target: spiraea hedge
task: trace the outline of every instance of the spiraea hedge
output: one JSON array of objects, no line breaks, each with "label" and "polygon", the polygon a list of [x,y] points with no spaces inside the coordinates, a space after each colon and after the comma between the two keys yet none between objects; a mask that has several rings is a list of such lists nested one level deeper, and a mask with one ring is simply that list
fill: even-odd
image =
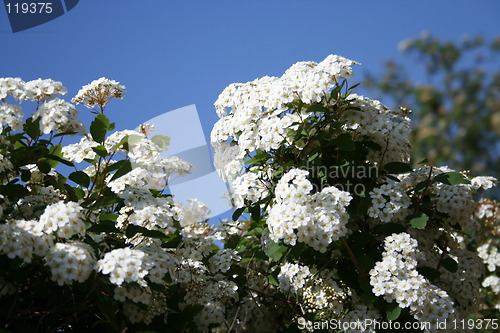
[{"label": "spiraea hedge", "polygon": [[[498,266],[499,204],[480,197],[497,181],[490,177],[474,176],[426,161],[412,164],[408,109],[389,110],[382,103],[356,94],[350,82],[356,62],[332,54],[320,62],[297,62],[280,77],[263,77],[247,83],[230,84],[214,103],[220,119],[211,131],[215,165],[220,175],[229,185],[230,197],[235,208],[233,218],[211,225],[205,223],[209,208],[195,199],[184,205],[165,192],[171,177],[188,174],[192,165],[177,158],[164,156],[158,140],[147,123],[138,130],[115,131],[107,111],[118,106],[112,99],[123,99],[126,87],[104,77],[83,87],[70,103],[60,97],[68,92],[62,83],[51,80],[23,81],[17,78],[0,78],[0,178],[0,332],[290,332],[311,331],[380,332],[393,329],[433,332],[498,328],[499,288]],[[77,104],[81,104],[96,115],[88,129],[78,120]],[[80,136],[76,143],[64,144],[68,137]]]}]

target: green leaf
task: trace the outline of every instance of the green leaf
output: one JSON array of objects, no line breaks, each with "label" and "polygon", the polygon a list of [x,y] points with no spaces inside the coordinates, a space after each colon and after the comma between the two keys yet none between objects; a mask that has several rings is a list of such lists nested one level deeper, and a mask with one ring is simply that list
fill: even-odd
[{"label": "green leaf", "polygon": [[90,133],[95,142],[102,143],[103,143],[105,138],[106,132],[108,131],[110,124],[109,119],[103,114],[98,114],[94,120],[92,122],[90,128]]},{"label": "green leaf", "polygon": [[23,126],[24,130],[29,137],[33,139],[36,139],[40,134],[40,118],[33,120],[33,118],[28,118]]},{"label": "green leaf", "polygon": [[355,151],[355,143],[352,139],[351,135],[348,133],[343,133],[339,135],[332,141],[336,146],[338,146],[340,150],[345,151]]},{"label": "green leaf", "polygon": [[92,150],[98,154],[98,155],[102,157],[106,157],[108,153],[106,149],[103,145],[100,145],[96,147],[92,147]]},{"label": "green leaf", "polygon": [[45,160],[41,160],[36,163],[36,164],[39,170],[43,173],[48,174],[51,170],[52,169],[49,163]]},{"label": "green leaf", "polygon": [[48,154],[44,160],[46,160],[51,166],[53,168],[57,166],[59,162],[60,162],[68,166],[73,167],[74,165],[74,163],[70,161],[68,161],[56,155]]},{"label": "green leaf", "polygon": [[21,169],[21,180],[24,182],[26,182],[30,180],[31,178],[31,174],[30,170],[26,169]]},{"label": "green leaf", "polygon": [[1,194],[7,197],[13,202],[17,202],[19,199],[25,197],[23,196],[29,195],[29,191],[23,186],[18,184],[15,184],[11,182],[11,183],[6,184],[4,185],[0,185],[0,194]]},{"label": "green leaf", "polygon": [[107,214],[103,214],[99,215],[99,220],[102,221],[108,220],[111,221],[117,221],[118,216],[120,216],[117,214],[109,213]]},{"label": "green leaf", "polygon": [[236,209],[233,214],[232,216],[232,220],[235,221],[237,221],[240,216],[242,215],[246,208],[247,207],[239,207],[241,208]]},{"label": "green leaf", "polygon": [[394,302],[389,304],[386,312],[387,320],[392,321],[398,319],[401,313],[401,309],[398,304],[399,303]]},{"label": "green leaf", "polygon": [[455,273],[456,272],[458,268],[458,264],[455,260],[450,257],[446,257],[442,262],[442,266],[449,271],[453,273]]},{"label": "green leaf", "polygon": [[435,269],[431,267],[425,266],[419,266],[421,267],[417,267],[417,271],[423,276],[430,281],[432,281],[436,279],[440,276],[440,272]]},{"label": "green leaf", "polygon": [[385,223],[378,226],[373,230],[378,234],[387,235],[391,235],[394,233],[401,233],[405,231],[407,229],[402,225],[398,223],[390,222],[389,223]]},{"label": "green leaf", "polygon": [[308,112],[323,112],[327,111],[327,109],[324,105],[317,103],[312,105],[305,111]]},{"label": "green leaf", "polygon": [[273,274],[268,275],[268,282],[273,285],[278,286],[279,286],[279,282],[277,278],[277,274],[275,273],[271,273]]},{"label": "green leaf", "polygon": [[416,213],[418,214],[413,214],[408,216],[407,219],[408,223],[412,226],[417,229],[424,229],[427,224],[429,217],[424,213]]},{"label": "green leaf", "polygon": [[368,148],[377,151],[381,151],[382,149],[382,147],[377,143],[373,141],[362,141],[362,143]]},{"label": "green leaf", "polygon": [[132,166],[130,161],[128,160],[122,160],[124,161],[117,170],[113,176],[110,181],[112,181],[126,174],[132,170]]},{"label": "green leaf", "polygon": [[270,156],[267,152],[259,151],[258,151],[256,155],[248,160],[247,160],[243,163],[248,164],[250,164],[259,162],[263,162],[268,161],[266,160],[270,158]]},{"label": "green leaf", "polygon": [[371,270],[375,265],[375,260],[374,260],[370,257],[366,255],[363,255],[357,259],[360,267],[365,271],[367,272]]},{"label": "green leaf", "polygon": [[249,208],[249,211],[251,215],[251,219],[254,221],[259,221],[261,216],[260,211],[260,206],[259,204],[255,204]]},{"label": "green leaf", "polygon": [[81,171],[75,171],[77,172],[73,172],[69,175],[69,179],[76,183],[77,184],[86,188],[90,185],[90,178],[85,172]]},{"label": "green leaf", "polygon": [[440,182],[447,185],[469,184],[470,184],[470,181],[462,174],[458,172],[447,172],[438,175],[433,178],[432,181],[433,183]]},{"label": "green leaf", "polygon": [[287,246],[283,245],[284,244],[276,243],[271,241],[268,247],[268,255],[273,259],[276,261],[278,261],[282,258],[285,253],[287,249]]},{"label": "green leaf", "polygon": [[116,227],[114,222],[109,220],[103,220],[105,221],[100,221],[100,222],[91,226],[88,230],[89,232],[100,233],[102,232],[107,233],[115,233],[120,231],[116,228]]},{"label": "green leaf", "polygon": [[144,236],[152,238],[156,238],[160,239],[167,238],[167,235],[160,231],[156,230],[150,230],[146,228],[139,226],[131,224],[130,223],[127,227],[126,232],[126,237],[131,238],[137,234],[140,233]]},{"label": "green leaf", "polygon": [[384,168],[387,172],[391,174],[395,174],[408,173],[414,171],[408,163],[398,162],[390,162],[386,164],[385,163]]}]

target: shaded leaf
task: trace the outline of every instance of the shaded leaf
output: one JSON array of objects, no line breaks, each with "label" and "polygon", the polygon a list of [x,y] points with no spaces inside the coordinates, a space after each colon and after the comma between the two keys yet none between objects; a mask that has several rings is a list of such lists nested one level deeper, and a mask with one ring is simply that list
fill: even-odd
[{"label": "shaded leaf", "polygon": [[391,174],[395,174],[408,173],[414,171],[408,163],[398,162],[390,162],[386,164],[385,163],[384,168],[387,172]]},{"label": "shaded leaf", "polygon": [[453,273],[455,273],[456,272],[458,268],[458,264],[455,260],[450,257],[446,257],[442,262],[442,266],[449,271]]},{"label": "shaded leaf", "polygon": [[71,173],[68,178],[77,184],[84,187],[88,187],[90,184],[90,178],[85,172],[81,171],[77,171]]},{"label": "shaded leaf", "polygon": [[470,184],[470,181],[462,174],[458,172],[447,172],[438,175],[433,178],[432,181],[433,183],[440,182],[447,185],[469,184]]}]

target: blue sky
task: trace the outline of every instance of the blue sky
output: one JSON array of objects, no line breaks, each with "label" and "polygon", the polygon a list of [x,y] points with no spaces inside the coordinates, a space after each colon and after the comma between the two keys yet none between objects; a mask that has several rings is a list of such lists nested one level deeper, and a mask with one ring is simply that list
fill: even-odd
[{"label": "blue sky", "polygon": [[[213,103],[225,86],[233,82],[244,82],[266,75],[280,75],[293,63],[304,60],[320,61],[330,53],[339,54],[363,63],[358,69],[355,79],[361,79],[363,71],[380,72],[386,59],[401,57],[396,45],[404,39],[417,36],[425,29],[444,39],[458,40],[464,35],[483,34],[489,38],[500,33],[500,2],[495,0],[465,1],[461,0],[377,1],[262,0],[246,1],[174,1],[146,0],[139,1],[115,0],[81,0],[75,8],[59,18],[32,29],[16,33],[11,32],[5,9],[0,7],[0,77],[14,76],[29,80],[39,78],[50,78],[61,81],[69,90],[69,96],[74,96],[81,86],[102,76],[119,81],[127,87],[126,99],[110,104],[108,116],[116,123],[118,129],[134,128],[140,123],[171,110],[195,104],[207,137],[216,119]],[[83,119],[88,125],[92,116],[80,107]]]}]

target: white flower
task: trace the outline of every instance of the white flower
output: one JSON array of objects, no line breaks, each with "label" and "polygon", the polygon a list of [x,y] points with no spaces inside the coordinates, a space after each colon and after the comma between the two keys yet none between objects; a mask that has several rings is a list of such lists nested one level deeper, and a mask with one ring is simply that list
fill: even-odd
[{"label": "white flower", "polygon": [[109,102],[110,99],[114,98],[118,99],[122,99],[125,91],[125,86],[118,84],[120,83],[103,77],[93,81],[89,84],[82,87],[77,94],[72,100],[72,102],[78,104],[82,103],[88,108],[93,109],[97,105],[101,107],[105,107]]},{"label": "white flower", "polygon": [[148,273],[146,265],[146,254],[141,250],[126,248],[122,248],[113,250],[105,254],[104,258],[97,262],[97,269],[106,275],[110,275],[110,282],[119,286],[124,282],[137,282],[141,285],[146,285],[144,278]]},{"label": "white flower", "polygon": [[59,285],[70,284],[74,281],[83,282],[89,277],[95,265],[95,259],[92,248],[87,244],[79,242],[72,242],[67,244],[59,243],[55,244],[50,250],[45,259],[52,272],[52,280],[56,281]]},{"label": "white flower", "polygon": [[58,237],[67,238],[71,238],[72,235],[78,234],[82,236],[85,235],[85,226],[83,220],[83,214],[82,212],[83,208],[74,202],[66,202],[60,201],[60,202],[47,206],[44,212],[41,216],[37,228],[37,230],[47,234],[57,233]]}]

